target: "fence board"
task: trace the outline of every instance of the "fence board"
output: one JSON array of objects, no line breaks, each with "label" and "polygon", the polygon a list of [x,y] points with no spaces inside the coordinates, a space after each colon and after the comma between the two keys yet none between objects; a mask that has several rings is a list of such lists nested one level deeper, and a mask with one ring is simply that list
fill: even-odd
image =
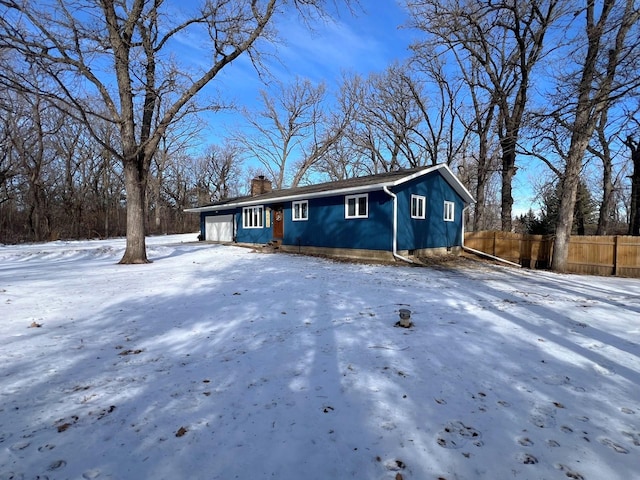
[{"label": "fence board", "polygon": [[568,271],[575,273],[601,275],[613,275],[615,268],[615,245],[614,237],[590,236],[572,236],[569,243],[569,252],[567,261],[568,265]]},{"label": "fence board", "polygon": [[620,276],[636,277],[640,279],[640,238],[632,236],[617,236],[616,267],[616,274]]},{"label": "fence board", "polygon": [[[601,275],[616,275],[640,278],[640,237],[626,236],[572,236],[569,243],[568,264],[568,271],[575,273]],[[465,233],[465,245],[469,247],[519,264],[531,268],[546,268],[550,265],[553,246],[553,236],[519,234],[495,231],[482,231]]]}]

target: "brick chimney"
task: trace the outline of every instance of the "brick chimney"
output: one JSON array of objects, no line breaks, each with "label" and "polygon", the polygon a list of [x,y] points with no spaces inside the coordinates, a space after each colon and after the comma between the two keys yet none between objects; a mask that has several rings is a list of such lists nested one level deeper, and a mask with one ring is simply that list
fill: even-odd
[{"label": "brick chimney", "polygon": [[252,179],[251,184],[251,196],[262,195],[260,194],[268,193],[272,191],[272,185],[270,180],[266,179],[264,175],[261,175],[256,178]]}]

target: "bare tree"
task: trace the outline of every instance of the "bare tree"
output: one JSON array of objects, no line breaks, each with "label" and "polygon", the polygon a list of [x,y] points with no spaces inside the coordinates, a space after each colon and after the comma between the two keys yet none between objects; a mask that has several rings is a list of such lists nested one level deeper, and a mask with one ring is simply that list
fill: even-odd
[{"label": "bare tree", "polygon": [[[97,146],[92,138],[88,138],[82,124],[71,119],[64,117],[64,121],[57,132],[52,150],[55,156],[53,163],[53,169],[55,173],[55,183],[52,197],[53,223],[52,227],[61,237],[70,238],[78,238],[82,235],[85,225],[85,211],[91,207],[91,203],[88,198],[90,171],[85,167],[95,153],[93,147]],[[56,114],[61,115],[59,109]]]},{"label": "bare tree", "polygon": [[212,145],[208,147],[204,155],[196,160],[192,165],[193,173],[193,181],[196,192],[192,204],[196,206],[240,195],[240,191],[242,155],[241,148],[236,144],[229,141],[221,145]]},{"label": "bare tree", "polygon": [[512,225],[512,183],[516,170],[516,149],[528,100],[532,71],[544,53],[544,39],[549,26],[554,22],[559,0],[511,0],[485,3],[468,0],[428,0],[420,2],[407,2],[414,26],[431,36],[413,48],[422,55],[432,55],[436,52],[445,53],[451,49],[468,64],[483,71],[479,85],[487,89],[492,101],[497,107],[497,130],[502,150],[502,229],[510,232]]},{"label": "bare tree", "polygon": [[[458,69],[444,68],[445,55],[433,55],[424,50],[432,43],[423,44],[419,43],[413,46],[416,62],[425,67],[429,75],[442,90],[441,97],[451,99],[441,103],[440,109],[450,110],[447,163],[451,163],[458,157],[456,162],[460,173],[469,188],[476,193],[473,216],[473,230],[480,230],[494,224],[489,220],[485,221],[485,210],[490,207],[488,198],[495,195],[488,195],[489,188],[493,189],[493,178],[500,169],[497,163],[496,148],[497,143],[495,119],[497,107],[495,94],[492,89],[488,88],[483,66],[475,58],[455,49],[451,49],[450,53]],[[463,130],[459,141],[453,141],[456,129]],[[467,103],[471,107],[461,108],[461,103]]]},{"label": "bare tree", "polygon": [[[425,164],[429,150],[420,147],[420,139],[416,134],[424,118],[420,109],[418,101],[421,96],[420,88],[408,72],[404,65],[395,64],[388,67],[382,74],[373,74],[369,77],[362,117],[360,121],[376,128],[374,133],[381,141],[382,150],[376,153],[382,159],[386,159],[385,170],[395,170],[401,167],[417,167]],[[431,153],[434,154],[434,148],[430,148]]]},{"label": "bare tree", "polygon": [[[302,158],[295,163],[295,172],[292,182],[292,186],[298,186],[310,171],[318,171],[319,163],[333,153],[337,152],[347,135],[349,128],[352,123],[357,108],[355,104],[351,102],[351,98],[340,95],[331,106],[323,105],[318,120],[311,125],[311,134],[308,142],[303,145]],[[352,159],[351,162],[357,162],[357,159]]]},{"label": "bare tree", "polygon": [[331,146],[321,160],[315,166],[314,170],[319,173],[325,175],[329,181],[338,181],[365,175],[369,172],[360,154],[349,138],[348,131],[342,139]]},{"label": "bare tree", "polygon": [[106,237],[114,235],[124,235],[126,231],[126,210],[123,223],[122,207],[126,198],[125,184],[122,164],[113,152],[118,150],[118,145],[120,144],[117,126],[111,122],[102,120],[96,123],[93,127],[96,134],[101,138],[101,142],[95,142],[95,152],[89,159],[87,166],[92,175],[88,175],[91,187],[91,194],[94,201],[93,215],[95,222],[93,227],[96,232]]},{"label": "bare tree", "polygon": [[[343,78],[342,96],[348,98],[352,108],[353,120],[345,132],[355,147],[356,155],[371,173],[436,164],[441,160],[449,163],[453,150],[449,135],[453,132],[451,119],[452,101],[451,91],[448,84],[435,82],[424,73],[431,65],[423,65],[422,75],[407,64],[394,63],[382,72],[369,75],[365,80],[357,75]],[[434,70],[431,75],[440,73]]]},{"label": "bare tree", "polygon": [[[146,197],[148,206],[146,210],[149,215],[148,222],[151,230],[157,233],[167,233],[169,229],[176,232],[176,228],[170,228],[167,215],[171,213],[165,210],[182,210],[181,205],[167,205],[163,198],[165,172],[171,168],[172,164],[187,156],[186,151],[193,143],[202,125],[195,117],[187,117],[174,122],[164,133],[152,160],[149,178],[148,191]],[[160,102],[157,108],[161,108]]]},{"label": "bare tree", "polygon": [[609,235],[615,226],[617,216],[617,198],[621,189],[621,177],[625,168],[617,168],[614,164],[614,158],[622,156],[620,151],[625,146],[619,142],[619,123],[626,120],[626,116],[620,117],[617,122],[609,122],[609,108],[602,110],[595,129],[593,142],[587,147],[587,152],[599,161],[601,165],[601,196],[596,235]]},{"label": "bare tree", "polygon": [[[604,0],[598,17],[595,0],[588,0],[585,8],[581,11],[585,16],[585,30],[586,46],[574,90],[576,97],[570,113],[570,141],[561,178],[560,200],[552,262],[552,268],[556,271],[562,272],[567,270],[568,251],[579,182],[584,156],[602,112],[616,99],[620,98],[639,86],[637,75],[639,64],[640,42],[638,32],[638,22],[640,18],[640,10],[633,0]],[[633,31],[636,35],[629,35]]]},{"label": "bare tree", "polygon": [[[434,136],[442,136],[445,127],[434,122],[430,124],[431,116],[427,117],[428,104],[424,90],[424,82],[418,79],[417,73],[411,71],[408,65],[395,63],[382,72],[370,74],[366,79],[358,75],[343,76],[340,92],[341,127],[333,131],[339,131],[344,142],[338,148],[334,148],[329,162],[338,162],[334,165],[323,165],[324,170],[328,167],[331,178],[338,178],[345,175],[371,174],[403,168],[414,167],[437,162],[438,155],[443,147],[434,141]],[[350,156],[352,165],[347,168],[345,155]],[[439,112],[433,111],[428,113],[438,116]]]},{"label": "bare tree", "polygon": [[292,175],[289,183],[287,176],[295,161],[302,160],[302,164],[298,164],[298,170],[306,171],[316,159],[306,160],[304,151],[315,148],[310,143],[317,144],[317,133],[324,118],[321,104],[325,100],[326,89],[324,84],[315,85],[308,79],[296,78],[295,82],[289,85],[278,84],[277,89],[272,93],[261,91],[261,100],[264,107],[258,112],[245,110],[244,115],[252,130],[248,135],[244,132],[235,135],[235,141],[244,147],[250,157],[257,159],[264,167],[273,181],[275,189],[281,189],[288,183],[292,188],[296,186],[302,175]]},{"label": "bare tree", "polygon": [[[87,131],[83,124],[66,115],[48,100],[39,95],[5,91],[0,131],[3,135],[3,160],[0,164],[2,176],[2,192],[0,229],[2,241],[39,241],[60,238],[85,238],[108,234],[108,218],[121,209],[121,202],[124,197],[121,178],[113,167],[114,159],[104,155],[104,150]],[[115,227],[113,233],[122,235],[126,230]],[[111,184],[116,188],[104,188]]]},{"label": "bare tree", "polygon": [[[496,107],[494,96],[479,85],[482,72],[477,63],[472,60],[469,65],[456,53],[456,59],[470,98],[472,107],[469,119],[461,115],[463,124],[468,132],[473,133],[475,140],[471,142],[476,148],[472,153],[475,182],[475,200],[473,222],[473,230],[480,230],[487,227],[488,223],[485,219],[485,212],[488,207],[487,203],[488,189],[495,172],[500,171],[497,163],[498,159],[493,146],[498,142],[494,140],[494,122]],[[465,165],[468,171],[469,166]]]},{"label": "bare tree", "polygon": [[199,220],[196,216],[185,214],[184,207],[191,204],[190,200],[193,194],[194,179],[192,174],[193,160],[186,150],[179,150],[171,156],[171,161],[166,164],[163,173],[163,180],[160,195],[160,201],[164,208],[161,217],[163,230],[168,233],[187,232],[192,232],[197,229]]},{"label": "bare tree", "polygon": [[460,80],[447,74],[447,67],[443,62],[441,57],[435,56],[424,57],[419,55],[411,64],[413,68],[399,71],[399,81],[405,84],[411,93],[415,101],[422,120],[418,127],[414,131],[420,147],[426,151],[425,164],[432,165],[444,163],[452,166],[468,145],[469,130],[465,128],[463,91],[464,85]]},{"label": "bare tree", "polygon": [[16,223],[18,223],[14,217],[16,213],[19,200],[19,195],[17,181],[20,170],[16,155],[12,153],[12,145],[13,117],[15,113],[12,100],[6,91],[0,93],[1,96],[0,101],[0,242],[9,242],[14,240],[15,234]]},{"label": "bare tree", "polygon": [[20,181],[20,197],[26,208],[29,239],[37,241],[48,240],[52,231],[52,212],[50,206],[55,180],[53,163],[55,159],[52,137],[55,137],[64,123],[63,115],[44,98],[38,95],[15,94],[11,102],[13,109],[8,115],[8,125],[9,155],[13,157],[18,169],[17,174]]},{"label": "bare tree", "polygon": [[0,170],[0,205],[11,200],[13,196],[11,184],[13,179],[17,174],[17,170],[10,152],[10,118],[9,114],[10,110],[8,102],[4,98],[0,105]]},{"label": "bare tree", "polygon": [[332,178],[338,178],[344,175],[348,176],[357,176],[361,174],[374,174],[389,170],[389,162],[385,154],[384,141],[383,136],[379,135],[377,125],[369,120],[369,107],[371,103],[369,99],[369,79],[364,79],[357,74],[343,76],[340,92],[341,101],[354,106],[353,113],[354,117],[347,127],[343,141],[333,150],[330,162],[337,162],[337,165],[329,165],[328,172]]},{"label": "bare tree", "polygon": [[[0,71],[0,84],[13,89],[37,91],[57,98],[70,114],[83,121],[100,142],[100,136],[91,128],[98,118],[117,124],[121,147],[114,150],[113,145],[103,144],[122,163],[127,195],[127,243],[121,263],[148,263],[145,244],[145,197],[151,161],[165,132],[175,120],[193,111],[192,99],[224,69],[243,54],[259,67],[263,50],[260,40],[273,41],[275,32],[271,26],[278,15],[295,10],[308,13],[320,12],[324,0],[293,1],[277,0],[202,0],[200,7],[185,3],[178,6],[162,0],[0,0],[3,11],[0,20],[0,49],[12,50],[31,65],[36,65],[47,82],[36,84],[27,69],[8,75]],[[178,63],[170,54],[172,41],[178,37],[190,37],[207,50],[200,57],[211,62],[202,69]],[[94,103],[83,101],[87,95],[78,95],[85,89],[100,100],[99,109],[93,108]],[[156,105],[161,98],[167,106],[158,119]]]}]

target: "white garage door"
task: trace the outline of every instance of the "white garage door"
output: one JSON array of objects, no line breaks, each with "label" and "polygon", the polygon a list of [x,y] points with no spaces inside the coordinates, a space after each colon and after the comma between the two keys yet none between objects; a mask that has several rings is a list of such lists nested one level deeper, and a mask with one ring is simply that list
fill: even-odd
[{"label": "white garage door", "polygon": [[224,215],[220,216],[211,216],[205,217],[205,240],[209,241],[228,242],[233,241],[233,215]]}]

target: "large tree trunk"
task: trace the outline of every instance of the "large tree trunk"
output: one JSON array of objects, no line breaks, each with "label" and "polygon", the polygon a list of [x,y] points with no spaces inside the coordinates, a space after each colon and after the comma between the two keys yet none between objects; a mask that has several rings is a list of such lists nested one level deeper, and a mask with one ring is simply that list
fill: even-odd
[{"label": "large tree trunk", "polygon": [[512,218],[513,202],[512,188],[513,179],[516,174],[516,149],[519,136],[519,129],[526,106],[527,90],[528,86],[527,82],[524,78],[514,101],[511,116],[508,111],[508,106],[503,104],[498,106],[501,109],[499,117],[500,126],[499,131],[500,142],[502,153],[502,168],[501,173],[502,177],[501,198],[501,230],[507,232],[512,232]]},{"label": "large tree trunk", "polygon": [[516,174],[515,161],[515,142],[510,146],[503,145],[502,184],[501,193],[501,225],[502,231],[509,232],[512,230],[512,215],[513,203],[512,188],[513,178]]},{"label": "large tree trunk", "polygon": [[157,181],[157,185],[154,186],[155,203],[155,207],[154,226],[155,233],[167,233],[162,231],[162,218],[161,195],[161,186],[162,178],[160,173]]},{"label": "large tree trunk", "polygon": [[637,172],[632,178],[632,183],[631,206],[630,216],[629,235],[636,236],[640,236],[640,176]]},{"label": "large tree trunk", "polygon": [[122,264],[139,264],[150,263],[146,256],[145,231],[145,213],[144,209],[145,203],[147,176],[147,170],[143,168],[142,162],[132,161],[126,161],[124,164],[125,188],[127,199],[127,222],[126,249],[123,257],[119,263]]},{"label": "large tree trunk", "polygon": [[[478,127],[479,135],[479,147],[477,169],[476,175],[477,179],[476,190],[476,198],[473,227],[475,232],[482,230],[486,227],[484,218],[486,207],[485,203],[487,183],[490,176],[489,170],[492,163],[488,157],[488,153],[487,126],[491,124],[491,120],[493,116],[493,108],[491,108],[487,117],[487,121],[483,127]],[[475,98],[474,105],[477,105]],[[476,115],[479,121],[480,116]],[[479,109],[476,106],[476,111]]]},{"label": "large tree trunk", "polygon": [[[589,141],[590,133],[584,128],[576,128],[573,136],[564,174],[561,185],[559,210],[556,224],[555,237],[552,259],[552,270],[559,272],[567,272],[569,245],[572,229],[579,181],[583,157]],[[583,119],[583,121],[577,120],[576,125],[585,125],[588,119]],[[586,110],[582,112],[582,116],[588,116],[590,112]]]},{"label": "large tree trunk", "polygon": [[640,142],[636,142],[630,136],[625,142],[631,151],[631,155],[633,170],[631,177],[630,221],[629,226],[629,235],[638,236],[640,235]]},{"label": "large tree trunk", "polygon": [[615,206],[613,179],[613,167],[612,158],[609,141],[606,131],[608,120],[608,109],[603,109],[596,128],[599,149],[590,149],[591,152],[602,161],[603,168],[602,187],[602,194],[599,212],[598,223],[596,231],[596,235],[608,235],[611,224],[611,219]]},{"label": "large tree trunk", "polygon": [[479,231],[484,229],[484,215],[486,206],[485,203],[485,196],[486,180],[481,180],[480,172],[478,172],[478,178],[476,188],[476,199],[473,226],[474,231]]},{"label": "large tree trunk", "polygon": [[609,229],[611,216],[614,206],[614,200],[612,174],[612,167],[610,159],[609,157],[607,160],[603,160],[603,187],[602,202],[600,207],[598,223],[596,235],[606,235],[609,233]]},{"label": "large tree trunk", "polygon": [[570,145],[566,160],[565,173],[562,179],[562,187],[558,218],[556,226],[556,237],[552,259],[552,269],[559,272],[566,272],[568,264],[568,250],[580,171],[584,154],[597,124],[597,119],[603,111],[610,106],[610,97],[617,67],[623,54],[624,41],[629,30],[638,17],[633,8],[634,4],[633,0],[626,0],[623,19],[615,35],[615,48],[609,48],[606,54],[607,62],[605,75],[601,79],[598,70],[598,60],[601,54],[601,43],[608,25],[607,21],[615,4],[615,0],[605,0],[602,5],[599,19],[595,20],[595,1],[589,0],[586,9],[586,34],[589,41],[580,81],[577,87],[578,95]]}]

